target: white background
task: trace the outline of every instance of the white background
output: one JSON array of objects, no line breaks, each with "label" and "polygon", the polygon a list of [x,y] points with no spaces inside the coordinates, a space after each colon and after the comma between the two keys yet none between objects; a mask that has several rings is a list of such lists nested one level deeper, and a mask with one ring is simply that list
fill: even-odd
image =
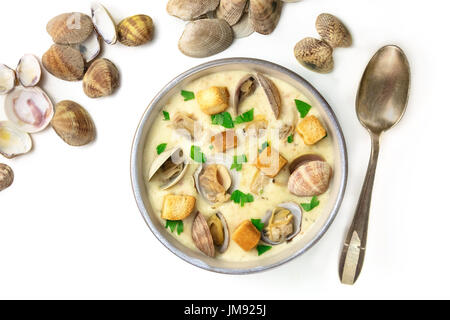
[{"label": "white background", "polygon": [[[0,298],[124,298],[195,299],[200,298],[249,299],[382,298],[448,298],[450,260],[448,247],[450,230],[448,148],[447,132],[449,111],[448,16],[445,1],[377,0],[307,0],[285,5],[279,26],[271,36],[254,35],[237,41],[225,52],[207,59],[194,59],[183,56],[176,48],[184,23],[165,13],[165,0],[146,1],[136,0],[119,1],[103,0],[117,21],[134,14],[149,14],[156,24],[156,37],[151,44],[136,49],[117,45],[105,48],[103,55],[116,63],[121,72],[122,84],[115,96],[99,100],[91,100],[84,95],[80,83],[67,83],[46,74],[42,86],[54,100],[72,99],[86,107],[94,118],[98,131],[97,142],[82,148],[70,148],[50,129],[34,136],[35,147],[32,153],[11,161],[1,159],[14,168],[16,178],[13,186],[0,194]],[[135,204],[130,184],[129,159],[133,135],[143,112],[154,95],[175,76],[189,68],[212,59],[235,56],[256,57],[272,61],[294,70],[316,86],[334,109],[342,125],[348,144],[350,167],[347,193],[338,217],[326,235],[313,249],[294,261],[274,270],[249,276],[232,276],[209,273],[183,262],[160,244],[146,226]],[[412,84],[409,108],[402,122],[384,136],[374,192],[366,261],[360,278],[354,287],[340,285],[338,277],[338,261],[342,242],[353,214],[366,169],[370,148],[368,135],[358,122],[354,109],[357,87],[366,64],[378,48],[391,43],[401,46],[408,55],[412,69]],[[90,1],[17,0],[4,2],[0,11],[1,42],[0,61],[13,67],[24,53],[43,54],[52,43],[45,30],[47,21],[57,14],[73,11],[89,13]],[[317,15],[323,12],[333,13],[346,22],[354,37],[353,48],[335,50],[335,71],[328,75],[317,74],[300,67],[293,55],[294,43],[307,36],[316,36],[314,25]]]}]

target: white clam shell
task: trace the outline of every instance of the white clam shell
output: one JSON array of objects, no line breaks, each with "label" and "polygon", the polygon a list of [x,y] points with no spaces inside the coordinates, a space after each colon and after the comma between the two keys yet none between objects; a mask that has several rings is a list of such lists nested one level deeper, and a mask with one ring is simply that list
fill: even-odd
[{"label": "white clam shell", "polygon": [[16,75],[15,71],[5,65],[1,64],[0,65],[0,94],[6,94],[12,90],[15,86],[16,80]]},{"label": "white clam shell", "polygon": [[186,162],[186,159],[181,148],[176,147],[166,151],[160,154],[153,162],[149,171],[149,182],[159,170],[167,161],[171,161],[176,164],[183,163],[183,168],[181,172],[175,177],[171,179],[166,183],[163,184],[159,187],[163,190],[166,190],[179,183],[186,173],[189,166]]},{"label": "white clam shell", "polygon": [[101,50],[101,45],[97,34],[95,32],[90,35],[88,39],[81,43],[71,45],[71,47],[79,51],[83,57],[86,63],[88,63],[92,61],[100,54]]},{"label": "white clam shell", "polygon": [[24,88],[26,87],[17,87],[6,96],[5,103],[5,112],[7,119],[15,125],[20,130],[30,133],[35,133],[44,130],[49,124],[54,114],[54,108],[50,99],[44,91],[38,87]]},{"label": "white clam shell", "polygon": [[17,156],[28,153],[32,148],[32,140],[29,134],[22,131],[18,129],[11,123],[7,121],[0,121],[0,153],[7,158],[11,159]]},{"label": "white clam shell", "polygon": [[[293,214],[294,218],[294,232],[283,241],[281,242],[273,242],[266,236],[266,232],[264,230],[261,234],[262,240],[267,243],[273,245],[278,245],[286,241],[290,241],[295,237],[301,232],[302,220],[303,215],[302,210],[298,204],[292,202],[283,203],[276,206],[282,208],[289,210]],[[272,210],[269,210],[261,221],[264,223],[264,228],[266,228],[269,222],[272,215]]]},{"label": "white clam shell", "polygon": [[91,13],[92,19],[95,29],[97,32],[107,44],[112,45],[116,43],[118,38],[116,25],[113,18],[105,7],[98,3],[93,3],[91,7]]},{"label": "white clam shell", "polygon": [[36,86],[39,82],[41,78],[41,72],[42,74],[40,63],[38,59],[34,55],[30,54],[25,54],[20,60],[16,69],[17,75],[20,83],[25,87],[31,87]]}]

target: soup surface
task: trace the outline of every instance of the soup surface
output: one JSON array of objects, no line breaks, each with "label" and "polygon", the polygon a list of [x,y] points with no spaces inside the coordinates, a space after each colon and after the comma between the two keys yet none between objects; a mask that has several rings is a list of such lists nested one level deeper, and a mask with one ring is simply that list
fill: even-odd
[{"label": "soup surface", "polygon": [[[233,109],[233,99],[239,83],[248,75],[248,71],[228,71],[208,75],[196,80],[182,88],[184,92],[173,95],[164,107],[160,117],[154,122],[147,138],[144,153],[144,171],[148,173],[161,152],[180,147],[189,162],[185,173],[178,183],[165,190],[161,188],[161,174],[157,172],[147,183],[147,191],[154,213],[159,217],[161,225],[166,226],[167,236],[173,236],[184,245],[194,250],[198,250],[192,238],[192,225],[198,211],[207,220],[219,211],[226,220],[231,237],[243,221],[263,219],[267,213],[282,203],[291,202],[297,204],[302,212],[300,233],[291,240],[277,245],[270,245],[260,240],[259,246],[246,251],[231,238],[227,249],[221,254],[216,249],[215,258],[230,261],[246,261],[258,259],[260,254],[275,255],[300,239],[305,234],[320,215],[324,214],[325,203],[329,200],[329,189],[317,196],[296,196],[288,190],[288,182],[291,175],[289,167],[295,159],[306,154],[318,155],[333,168],[334,164],[333,146],[330,138],[325,137],[312,145],[305,144],[304,139],[295,129],[306,116],[299,111],[306,112],[308,117],[314,116],[321,120],[318,110],[300,91],[289,84],[276,78],[268,77],[278,90],[281,100],[280,112],[277,120],[273,112],[266,93],[261,85],[257,86],[254,92],[240,102],[237,114]],[[233,164],[235,155],[242,159],[244,154],[247,161],[230,170],[234,185],[226,193],[231,194],[236,190],[252,196],[242,204],[233,202],[234,196],[222,203],[211,203],[197,191],[194,177],[201,164],[190,157],[193,145],[197,147],[196,152],[201,154],[208,161],[222,155]],[[224,112],[229,114],[234,121],[233,128],[225,128],[222,124],[230,127],[226,120],[221,122],[213,115],[204,113],[198,103],[198,93],[213,87],[226,88],[230,96],[228,108],[220,114],[219,120],[224,118]],[[168,222],[161,217],[164,197],[168,195],[186,195],[195,197],[195,207],[190,215],[182,221],[182,233],[177,223],[172,232]],[[252,190],[255,176],[262,173],[255,164],[257,158],[267,146],[277,151],[288,163],[272,178],[265,179],[265,183],[258,191]],[[178,114],[186,114],[197,122],[202,132],[193,139],[187,134],[182,134],[174,128],[174,120]],[[218,151],[212,146],[211,137],[228,130],[234,130],[238,140],[236,148],[232,148],[223,153]],[[249,138],[249,125],[262,118],[267,125],[267,129]],[[292,128],[290,135],[281,137],[280,128]],[[247,114],[241,118],[247,121],[252,118],[249,122],[236,121],[237,116]],[[304,109],[304,105],[311,107],[309,111]],[[254,117],[246,117],[252,112]]]}]

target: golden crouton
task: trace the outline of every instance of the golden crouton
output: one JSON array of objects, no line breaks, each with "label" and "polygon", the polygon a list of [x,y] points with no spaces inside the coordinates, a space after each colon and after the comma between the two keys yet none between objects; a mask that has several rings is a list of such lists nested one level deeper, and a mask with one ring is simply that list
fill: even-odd
[{"label": "golden crouton", "polygon": [[312,115],[305,118],[299,123],[296,129],[297,133],[301,136],[304,141],[305,145],[313,145],[324,138],[327,134],[327,132],[320,122],[316,117]]},{"label": "golden crouton", "polygon": [[209,115],[214,115],[222,112],[226,110],[229,106],[229,100],[230,96],[227,87],[215,87],[215,86],[208,89],[200,91],[196,94],[197,100],[201,110],[205,113]]},{"label": "golden crouton", "polygon": [[238,147],[237,146],[238,142],[238,138],[234,131],[232,130],[227,130],[216,135],[211,138],[211,142],[216,152],[225,152],[230,149]]},{"label": "golden crouton", "polygon": [[258,157],[255,165],[262,173],[271,178],[273,178],[278,175],[278,174],[288,162],[278,151],[274,150],[269,146],[260,153]]},{"label": "golden crouton", "polygon": [[192,212],[194,208],[196,202],[196,198],[192,196],[180,195],[166,195],[163,200],[162,212],[161,217],[164,219],[173,221],[182,220],[188,217]]},{"label": "golden crouton", "polygon": [[232,239],[245,251],[249,251],[256,247],[260,241],[261,235],[260,231],[256,228],[250,220],[247,220],[240,224],[233,234]]}]

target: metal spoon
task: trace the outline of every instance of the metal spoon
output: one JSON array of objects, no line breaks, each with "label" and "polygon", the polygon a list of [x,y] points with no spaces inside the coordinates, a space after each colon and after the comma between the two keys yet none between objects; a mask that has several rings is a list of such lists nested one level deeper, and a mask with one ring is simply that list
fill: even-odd
[{"label": "metal spoon", "polygon": [[370,61],[365,71],[361,81],[357,97],[356,110],[359,121],[369,132],[372,143],[372,150],[368,169],[354,218],[343,247],[339,268],[339,272],[342,283],[351,285],[355,283],[359,276],[363,265],[366,248],[369,215],[372,192],[378,158],[381,134],[397,124],[401,119],[406,109],[408,99],[410,83],[410,70],[408,61],[404,53],[399,47],[390,45],[380,49]]}]

